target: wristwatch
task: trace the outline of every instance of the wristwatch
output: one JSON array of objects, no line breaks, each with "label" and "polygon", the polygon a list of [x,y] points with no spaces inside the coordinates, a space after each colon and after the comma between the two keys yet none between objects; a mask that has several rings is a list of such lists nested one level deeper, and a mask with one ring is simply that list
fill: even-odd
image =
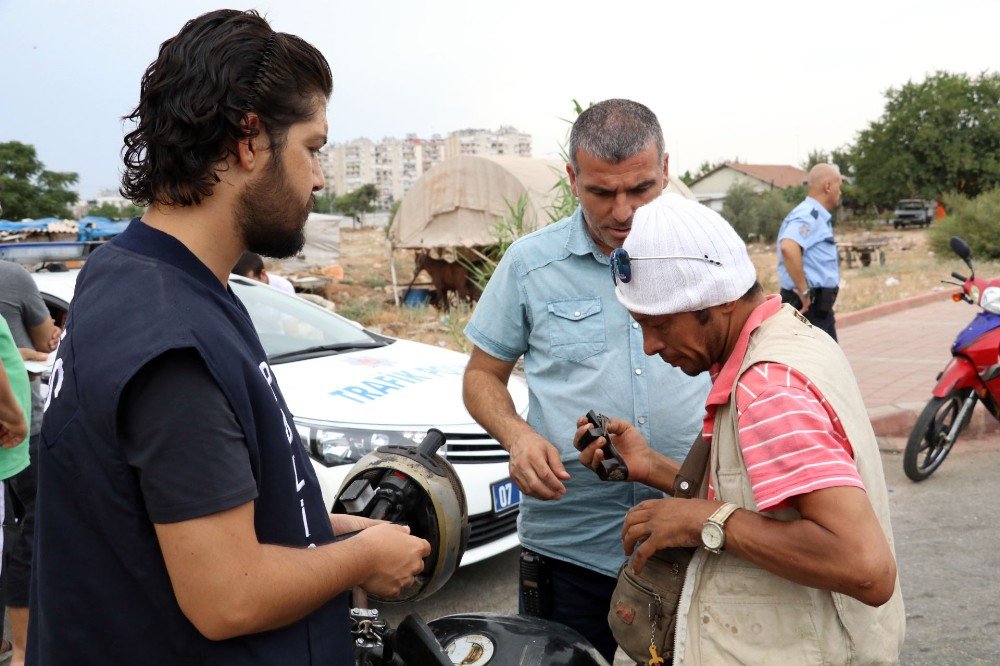
[{"label": "wristwatch", "polygon": [[717,554],[721,552],[725,544],[726,537],[725,536],[724,525],[726,521],[739,507],[735,504],[727,502],[711,515],[703,525],[701,531],[701,539],[704,548],[710,552]]}]

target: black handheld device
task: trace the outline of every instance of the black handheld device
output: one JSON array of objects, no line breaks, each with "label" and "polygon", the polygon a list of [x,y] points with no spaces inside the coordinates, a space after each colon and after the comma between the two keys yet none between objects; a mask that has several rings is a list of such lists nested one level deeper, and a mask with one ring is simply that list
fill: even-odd
[{"label": "black handheld device", "polygon": [[520,566],[521,590],[525,616],[548,618],[551,612],[552,596],[552,583],[548,567],[543,556],[527,549],[522,548],[520,556]]},{"label": "black handheld device", "polygon": [[592,427],[582,436],[577,446],[580,451],[602,436],[606,443],[601,449],[604,458],[596,470],[600,479],[610,481],[625,481],[628,477],[628,468],[624,460],[612,443],[611,437],[607,429],[607,417],[590,409],[586,416]]}]

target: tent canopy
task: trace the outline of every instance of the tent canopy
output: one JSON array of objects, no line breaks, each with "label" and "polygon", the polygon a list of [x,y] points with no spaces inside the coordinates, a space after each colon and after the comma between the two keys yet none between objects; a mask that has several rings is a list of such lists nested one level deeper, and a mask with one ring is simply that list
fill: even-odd
[{"label": "tent canopy", "polygon": [[304,247],[296,256],[277,261],[283,271],[302,271],[314,268],[321,268],[340,263],[340,228],[343,223],[350,224],[349,218],[343,216],[323,214],[312,212],[308,216],[304,231],[305,239]]},{"label": "tent canopy", "polygon": [[[559,160],[508,156],[461,156],[440,163],[424,174],[404,197],[391,227],[389,237],[394,248],[424,249],[487,246],[496,242],[492,229],[508,215],[508,204],[513,205],[526,195],[525,232],[531,232],[551,222],[546,209],[552,204],[555,194],[554,187],[565,173],[565,163]],[[694,200],[694,196],[684,183],[671,176],[666,189]]]},{"label": "tent canopy", "polygon": [[508,204],[515,205],[523,195],[527,197],[525,229],[531,231],[550,223],[544,208],[550,205],[554,194],[553,188],[565,171],[565,164],[556,160],[508,156],[461,156],[440,163],[424,174],[403,198],[390,231],[390,240],[396,248],[430,248],[486,246],[496,242],[492,230],[508,214]]}]

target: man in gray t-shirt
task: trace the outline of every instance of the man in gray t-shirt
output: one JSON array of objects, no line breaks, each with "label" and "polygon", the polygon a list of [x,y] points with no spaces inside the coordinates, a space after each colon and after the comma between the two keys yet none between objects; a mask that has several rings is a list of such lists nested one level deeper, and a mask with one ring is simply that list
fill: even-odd
[{"label": "man in gray t-shirt", "polygon": [[[37,469],[35,463],[38,435],[41,429],[43,409],[40,378],[34,376],[31,381],[32,409],[29,448],[30,466],[9,479],[7,483],[11,501],[7,506],[9,515],[15,519],[6,521],[10,526],[16,522],[9,549],[9,560],[2,570],[6,582],[6,604],[0,602],[0,608],[6,605],[11,627],[15,663],[23,663],[28,621],[28,594],[34,523],[34,507]],[[55,350],[62,330],[54,323],[36,285],[27,270],[18,264],[0,260],[0,314],[9,326],[15,343],[27,360],[40,351],[40,358]]]},{"label": "man in gray t-shirt", "polygon": [[[38,351],[46,354],[54,350],[58,343],[58,337],[61,331],[54,323],[36,285],[27,270],[20,265],[12,262],[0,260],[0,315],[6,320],[18,348]],[[42,404],[40,380],[35,377],[32,382],[32,404],[31,435],[35,435],[41,430]]]}]

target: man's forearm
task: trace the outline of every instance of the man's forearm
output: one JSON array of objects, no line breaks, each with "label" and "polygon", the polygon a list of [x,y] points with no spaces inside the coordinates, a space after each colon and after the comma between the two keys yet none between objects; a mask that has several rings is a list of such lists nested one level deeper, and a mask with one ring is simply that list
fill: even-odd
[{"label": "man's forearm", "polygon": [[463,388],[463,395],[466,407],[472,417],[495,439],[505,448],[509,449],[510,443],[517,435],[527,431],[533,432],[532,427],[517,414],[513,400],[506,385],[496,375],[484,370],[470,368],[466,371]]},{"label": "man's forearm", "polygon": [[54,351],[58,338],[56,338],[57,328],[53,320],[49,317],[45,322],[28,330],[34,349],[38,351],[47,353]]},{"label": "man's forearm", "polygon": [[253,508],[251,504],[183,523],[155,525],[157,534],[178,603],[185,615],[203,635],[215,641],[281,627],[303,618],[340,593],[360,584],[364,580],[373,560],[373,554],[364,551],[362,539],[354,538],[313,548],[298,548],[258,543],[252,527]]},{"label": "man's forearm", "polygon": [[804,295],[808,289],[808,283],[804,272],[803,255],[801,247],[793,241],[782,241],[781,248],[785,268],[797,289]]},{"label": "man's forearm", "polygon": [[22,417],[22,410],[12,390],[6,370],[2,363],[0,363],[0,421],[12,422],[17,421]]},{"label": "man's forearm", "polygon": [[215,585],[216,621],[200,629],[207,637],[217,640],[280,628],[301,620],[339,594],[361,583],[364,577],[364,567],[371,554],[361,551],[361,544],[348,540],[315,548],[293,548],[263,544],[242,570],[234,570],[228,581],[218,580]]},{"label": "man's forearm", "polygon": [[879,532],[866,539],[850,539],[836,534],[814,521],[807,519],[784,521],[773,519],[751,511],[737,511],[726,523],[726,551],[743,558],[781,577],[806,586],[839,592],[871,605],[879,605],[887,601],[893,591],[895,579],[895,567],[883,535]]},{"label": "man's forearm", "polygon": [[676,461],[651,449],[650,450],[651,457],[649,478],[642,480],[645,485],[661,491],[669,495],[674,495],[675,491],[674,487],[677,473],[680,471],[681,464]]}]

